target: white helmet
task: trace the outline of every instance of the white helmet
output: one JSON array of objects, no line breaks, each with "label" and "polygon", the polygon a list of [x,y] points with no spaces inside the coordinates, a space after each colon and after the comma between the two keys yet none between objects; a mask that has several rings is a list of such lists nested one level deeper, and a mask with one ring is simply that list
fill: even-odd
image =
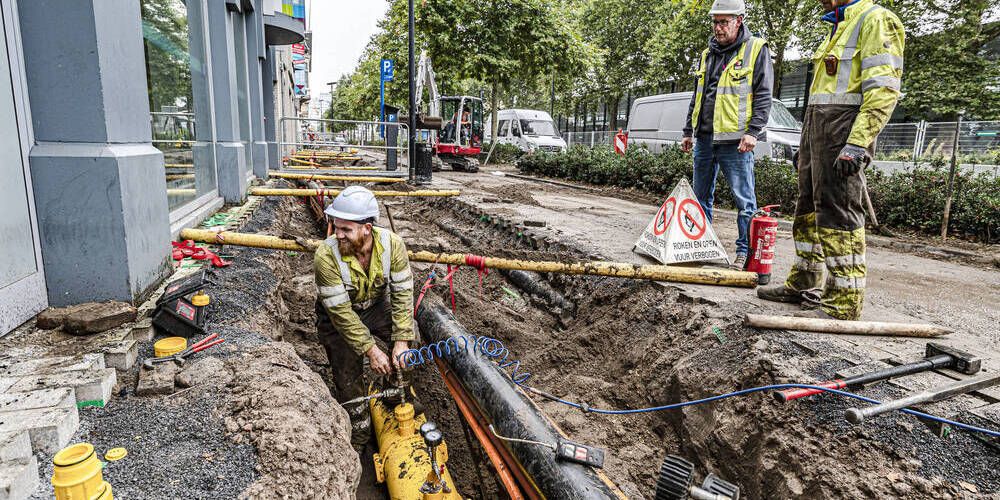
[{"label": "white helmet", "polygon": [[349,186],[342,191],[324,211],[328,216],[343,220],[358,222],[373,219],[377,222],[380,214],[379,207],[374,194],[369,190],[360,186]]},{"label": "white helmet", "polygon": [[746,5],[744,0],[715,0],[710,12],[709,15],[730,15],[743,16],[746,12]]}]

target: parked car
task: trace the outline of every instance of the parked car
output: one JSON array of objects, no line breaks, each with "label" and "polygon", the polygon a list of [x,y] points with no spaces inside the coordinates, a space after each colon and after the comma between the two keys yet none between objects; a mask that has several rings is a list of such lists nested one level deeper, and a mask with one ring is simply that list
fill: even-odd
[{"label": "parked car", "polygon": [[535,110],[509,109],[500,111],[498,115],[499,124],[496,142],[500,144],[510,144],[518,146],[522,151],[531,152],[538,150],[553,152],[563,152],[567,147],[565,140],[561,137],[553,120],[547,112]]},{"label": "parked car", "polygon": [[[692,95],[691,91],[638,98],[632,105],[628,127],[630,146],[644,145],[653,152],[660,152],[665,145],[679,144],[683,137],[683,131]],[[754,153],[759,157],[768,157],[790,161],[793,155],[798,149],[801,136],[801,123],[798,122],[781,101],[774,99],[767,130],[766,140],[758,143]]]}]

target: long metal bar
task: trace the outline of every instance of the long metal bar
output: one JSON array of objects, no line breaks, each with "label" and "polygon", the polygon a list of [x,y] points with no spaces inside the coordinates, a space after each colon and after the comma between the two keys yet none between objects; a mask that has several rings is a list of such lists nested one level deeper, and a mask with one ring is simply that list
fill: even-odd
[{"label": "long metal bar", "polygon": [[416,142],[417,138],[416,131],[416,117],[417,107],[416,102],[418,98],[416,94],[416,78],[415,33],[414,0],[408,0],[408,64],[407,68],[409,92],[408,113],[408,161],[409,179],[412,183],[415,178],[415,163]]},{"label": "long metal bar", "polygon": [[869,418],[893,411],[903,409],[917,404],[940,401],[955,396],[994,386],[1000,383],[1000,374],[990,374],[958,381],[939,387],[919,392],[906,397],[861,409],[851,408],[845,412],[845,418],[852,423],[860,424]]}]

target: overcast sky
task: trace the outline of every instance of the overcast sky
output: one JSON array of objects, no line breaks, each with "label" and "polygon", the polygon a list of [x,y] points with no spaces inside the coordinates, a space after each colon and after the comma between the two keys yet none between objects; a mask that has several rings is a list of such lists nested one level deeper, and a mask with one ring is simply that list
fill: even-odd
[{"label": "overcast sky", "polygon": [[310,29],[313,33],[312,62],[310,81],[314,96],[329,91],[328,82],[335,81],[345,74],[353,70],[370,38],[377,30],[377,23],[388,9],[389,3],[384,0],[311,0],[309,4]]}]

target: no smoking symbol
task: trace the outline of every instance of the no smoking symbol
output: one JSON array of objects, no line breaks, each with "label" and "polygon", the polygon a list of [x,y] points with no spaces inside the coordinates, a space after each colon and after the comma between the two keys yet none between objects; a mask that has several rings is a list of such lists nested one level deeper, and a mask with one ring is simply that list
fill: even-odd
[{"label": "no smoking symbol", "polygon": [[676,199],[670,196],[661,207],[655,218],[653,230],[655,235],[658,236],[662,235],[666,232],[673,217],[676,206]]},{"label": "no smoking symbol", "polygon": [[681,230],[683,234],[692,240],[698,240],[705,234],[707,227],[707,219],[704,212],[699,203],[691,199],[686,199],[680,204],[679,215],[679,221]]}]

